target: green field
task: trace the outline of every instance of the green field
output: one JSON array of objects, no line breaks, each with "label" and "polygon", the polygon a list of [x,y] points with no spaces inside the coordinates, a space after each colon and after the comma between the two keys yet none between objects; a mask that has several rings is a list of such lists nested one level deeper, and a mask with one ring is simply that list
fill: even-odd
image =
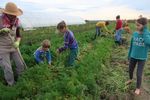
[{"label": "green field", "polygon": [[[64,63],[67,56],[69,52],[67,51],[59,55],[56,54],[56,49],[63,45],[63,37],[55,33],[55,27],[43,28],[38,28],[37,30],[22,32],[22,37],[23,37],[20,48],[24,59],[28,67],[20,77],[15,85],[11,87],[5,86],[4,83],[5,83],[2,70],[0,70],[0,99],[5,100],[14,100],[19,99],[17,100],[23,99],[27,100],[31,99],[36,100],[106,100],[112,97],[112,98],[118,96],[120,99],[124,94],[128,93],[129,90],[134,88],[134,86],[129,87],[124,84],[128,77],[127,68],[128,67],[126,63],[127,61],[127,56],[128,44],[121,47],[114,44],[113,35],[108,36],[104,37],[99,37],[93,42],[91,39],[95,33],[95,23],[88,23],[84,25],[74,25],[69,27],[74,33],[79,45],[79,54],[77,62],[76,60],[77,66],[74,68],[68,68],[64,67]],[[52,46],[50,49],[52,54],[52,64],[51,68],[48,68],[48,65],[44,64],[45,65],[36,65],[33,56],[34,51],[40,46],[40,43],[45,39],[50,39]],[[108,27],[112,32],[114,29],[114,22]],[[129,42],[131,34],[124,34]],[[135,31],[134,24],[130,24],[131,29]],[[150,72],[146,71],[146,75],[149,75]]]}]

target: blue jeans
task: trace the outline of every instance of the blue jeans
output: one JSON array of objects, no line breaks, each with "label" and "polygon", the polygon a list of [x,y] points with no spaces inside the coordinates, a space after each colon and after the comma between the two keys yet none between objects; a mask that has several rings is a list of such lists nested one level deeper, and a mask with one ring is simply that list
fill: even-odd
[{"label": "blue jeans", "polygon": [[78,46],[77,48],[71,49],[70,48],[70,53],[66,63],[65,64],[66,67],[73,66],[75,65],[75,59],[77,58],[78,52]]},{"label": "blue jeans", "polygon": [[121,44],[122,44],[122,35],[123,29],[118,29],[120,30],[116,30],[115,37],[115,42]]},{"label": "blue jeans", "polygon": [[97,36],[100,36],[101,32],[101,28],[100,27],[96,27],[96,33],[94,37],[95,40]]}]

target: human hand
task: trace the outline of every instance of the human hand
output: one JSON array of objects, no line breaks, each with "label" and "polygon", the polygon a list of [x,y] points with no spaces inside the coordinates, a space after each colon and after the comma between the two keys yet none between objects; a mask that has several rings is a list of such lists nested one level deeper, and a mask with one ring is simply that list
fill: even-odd
[{"label": "human hand", "polygon": [[16,42],[15,41],[13,45],[15,48],[19,48],[20,43],[21,42],[17,41]]},{"label": "human hand", "polygon": [[0,30],[0,34],[5,34],[10,32],[10,29],[8,28],[3,28]]},{"label": "human hand", "polygon": [[61,53],[60,52],[58,48],[56,51],[57,55]]}]

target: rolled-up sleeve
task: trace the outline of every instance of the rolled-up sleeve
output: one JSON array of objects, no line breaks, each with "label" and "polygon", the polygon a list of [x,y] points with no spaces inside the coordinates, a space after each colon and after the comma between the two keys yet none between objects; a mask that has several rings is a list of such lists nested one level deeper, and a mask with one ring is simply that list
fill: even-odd
[{"label": "rolled-up sleeve", "polygon": [[16,32],[16,38],[21,38],[20,29],[20,27],[17,27]]}]

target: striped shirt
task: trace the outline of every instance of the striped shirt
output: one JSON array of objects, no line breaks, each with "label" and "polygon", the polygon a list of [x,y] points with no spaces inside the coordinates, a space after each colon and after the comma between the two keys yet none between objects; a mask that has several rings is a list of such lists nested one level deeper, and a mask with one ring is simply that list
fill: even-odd
[{"label": "striped shirt", "polygon": [[78,45],[76,40],[72,31],[68,30],[64,35],[64,46],[60,48],[59,47],[59,52],[61,52],[67,49],[68,48],[73,49],[78,48]]}]

